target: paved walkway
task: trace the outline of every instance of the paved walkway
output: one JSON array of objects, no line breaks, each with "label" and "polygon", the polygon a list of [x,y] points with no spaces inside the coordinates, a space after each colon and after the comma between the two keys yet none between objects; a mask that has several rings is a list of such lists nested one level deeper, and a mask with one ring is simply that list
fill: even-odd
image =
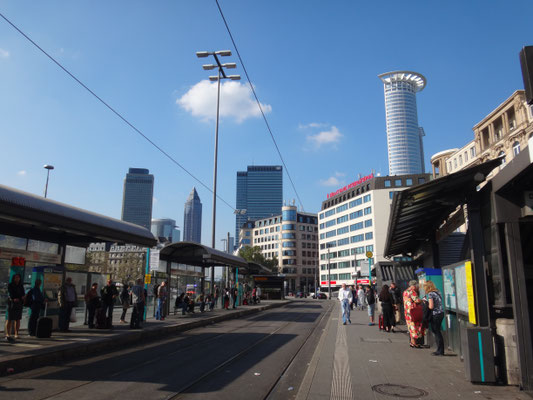
[{"label": "paved walkway", "polygon": [[[218,308],[212,311],[202,313],[188,314],[182,317],[181,313],[168,315],[164,321],[158,321],[151,317],[143,324],[143,329],[137,330],[129,329],[129,324],[119,324],[120,315],[114,314],[114,329],[110,330],[89,329],[84,325],[71,326],[71,332],[66,333],[54,331],[51,338],[43,339],[27,336],[27,330],[21,330],[20,338],[14,342],[9,342],[2,338],[0,342],[0,376],[14,372],[18,372],[46,365],[69,358],[82,356],[105,350],[114,349],[149,340],[156,340],[162,336],[167,335],[258,312],[267,309],[279,307],[290,301],[262,301],[260,305],[246,306],[241,306],[236,309],[225,310]],[[125,319],[129,320],[131,309]]]},{"label": "paved walkway", "polygon": [[[380,332],[377,326],[368,326],[367,311],[352,311],[351,318],[352,324],[342,325],[339,302],[337,301],[318,345],[296,399],[300,400],[347,399],[370,399],[411,398],[447,400],[452,399],[532,399],[525,393],[519,391],[517,387],[501,386],[475,385],[466,380],[463,364],[458,356],[450,354],[443,357],[437,357],[430,355],[435,349],[413,349],[409,347],[405,324],[398,327],[400,332],[392,333]],[[375,389],[386,391],[389,395],[378,393]]]}]

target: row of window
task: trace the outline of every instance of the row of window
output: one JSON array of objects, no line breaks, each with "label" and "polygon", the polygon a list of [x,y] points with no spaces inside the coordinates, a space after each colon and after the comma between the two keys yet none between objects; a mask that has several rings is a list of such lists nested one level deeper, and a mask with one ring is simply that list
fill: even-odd
[{"label": "row of window", "polygon": [[[320,214],[319,219],[321,220],[329,217],[337,213],[343,212],[349,208],[352,208],[367,202],[371,201],[371,193],[353,200],[346,204],[341,205],[337,207]],[[359,194],[359,187],[356,193]],[[367,190],[369,190],[369,185],[367,185]],[[321,224],[321,229],[323,228],[323,224]],[[361,189],[364,191],[364,188]]]}]

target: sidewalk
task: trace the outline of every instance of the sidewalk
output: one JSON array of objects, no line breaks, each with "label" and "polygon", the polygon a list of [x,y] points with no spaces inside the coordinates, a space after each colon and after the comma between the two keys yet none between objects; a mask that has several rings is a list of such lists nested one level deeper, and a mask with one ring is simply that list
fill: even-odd
[{"label": "sidewalk", "polygon": [[459,357],[452,354],[442,357],[435,357],[430,354],[436,349],[411,349],[408,344],[408,336],[405,325],[400,325],[395,333],[380,332],[377,326],[368,326],[369,319],[366,311],[351,311],[351,323],[343,327],[339,302],[337,300],[296,398],[300,400],[350,399],[388,399],[392,397],[401,398],[443,399],[517,399],[532,400],[527,394],[512,386],[496,386],[471,384],[465,377],[464,366]]},{"label": "sidewalk", "polygon": [[[165,335],[173,334],[203,326],[255,313],[272,308],[280,307],[290,302],[290,299],[280,301],[262,301],[260,305],[241,306],[236,309],[225,310],[219,308],[203,313],[198,312],[182,316],[180,311],[176,316],[172,313],[166,317],[164,321],[158,321],[149,316],[142,329],[131,330],[128,324],[119,324],[120,313],[114,313],[114,329],[110,330],[89,329],[84,325],[71,326],[71,332],[66,333],[54,331],[51,338],[43,339],[27,336],[27,330],[21,330],[21,336],[15,343],[8,342],[4,339],[0,340],[0,376],[6,375],[11,368],[16,373],[68,359],[98,352],[137,344],[143,341],[158,339]],[[126,317],[128,323],[131,316],[131,308]]]}]

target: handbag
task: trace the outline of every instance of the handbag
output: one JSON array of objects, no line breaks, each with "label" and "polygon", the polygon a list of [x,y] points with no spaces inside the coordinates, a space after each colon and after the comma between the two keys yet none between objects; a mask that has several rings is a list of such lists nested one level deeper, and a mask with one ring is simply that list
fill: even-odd
[{"label": "handbag", "polygon": [[77,321],[76,316],[76,312],[75,308],[72,308],[72,309],[70,317],[70,322],[75,322]]},{"label": "handbag", "polygon": [[420,323],[423,321],[424,315],[423,305],[421,304],[416,304],[411,308],[410,312],[411,320],[415,323]]}]

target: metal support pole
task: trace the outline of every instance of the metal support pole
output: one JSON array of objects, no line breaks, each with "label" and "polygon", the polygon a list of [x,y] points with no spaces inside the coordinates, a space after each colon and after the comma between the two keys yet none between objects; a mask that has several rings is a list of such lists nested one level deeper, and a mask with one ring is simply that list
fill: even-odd
[{"label": "metal support pole", "polygon": [[47,177],[46,181],[44,197],[47,198],[47,192],[49,180],[50,169],[47,169]]},{"label": "metal support pole", "polygon": [[[215,138],[214,159],[213,182],[213,194],[212,217],[212,240],[211,244],[213,249],[215,249],[216,219],[217,175],[218,146],[219,117],[219,113],[221,72],[221,68],[218,69],[217,94],[217,100],[216,121]],[[213,296],[214,292],[215,270],[214,265],[211,268],[211,281],[210,292]],[[229,249],[229,242],[228,247]]]},{"label": "metal support pole", "polygon": [[330,249],[328,248],[328,284],[328,299],[331,299],[331,287],[330,270]]}]

